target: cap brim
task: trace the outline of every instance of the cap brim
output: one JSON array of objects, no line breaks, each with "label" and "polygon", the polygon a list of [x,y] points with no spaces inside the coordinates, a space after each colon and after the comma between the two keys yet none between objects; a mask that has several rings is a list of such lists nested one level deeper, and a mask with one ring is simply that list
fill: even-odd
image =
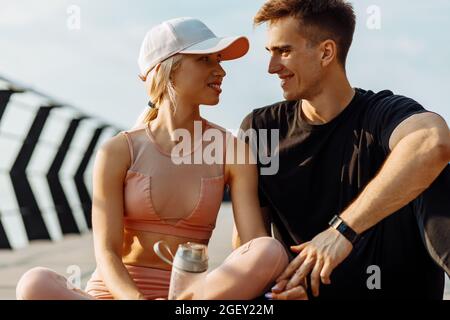
[{"label": "cap brim", "polygon": [[239,37],[232,37],[212,38],[193,45],[179,52],[185,54],[206,54],[221,53],[222,60],[230,60],[237,59],[243,56],[248,52],[249,48],[249,42],[247,38],[243,36]]}]

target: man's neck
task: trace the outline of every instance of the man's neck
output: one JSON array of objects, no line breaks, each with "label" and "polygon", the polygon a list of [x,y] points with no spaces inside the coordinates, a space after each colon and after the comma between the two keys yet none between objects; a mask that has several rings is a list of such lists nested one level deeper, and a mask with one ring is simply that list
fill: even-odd
[{"label": "man's neck", "polygon": [[351,86],[346,78],[334,83],[342,83],[338,86],[333,85],[325,86],[319,94],[310,99],[303,99],[301,104],[299,104],[300,110],[299,115],[303,117],[304,120],[311,124],[316,125],[324,124],[329,122],[342,112],[349,104],[353,98],[355,93],[354,89]]}]

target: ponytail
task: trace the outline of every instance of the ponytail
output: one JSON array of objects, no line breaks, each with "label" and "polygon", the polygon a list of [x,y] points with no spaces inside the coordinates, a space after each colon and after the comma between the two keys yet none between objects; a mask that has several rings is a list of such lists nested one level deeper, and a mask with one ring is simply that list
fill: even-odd
[{"label": "ponytail", "polygon": [[153,120],[157,117],[159,108],[165,98],[169,99],[174,108],[173,112],[176,111],[175,97],[176,93],[175,89],[170,79],[173,72],[181,65],[182,55],[175,55],[167,59],[160,63],[158,72],[156,67],[148,74],[145,80],[148,85],[150,99],[153,106],[145,109],[138,118],[133,128],[136,128]]}]

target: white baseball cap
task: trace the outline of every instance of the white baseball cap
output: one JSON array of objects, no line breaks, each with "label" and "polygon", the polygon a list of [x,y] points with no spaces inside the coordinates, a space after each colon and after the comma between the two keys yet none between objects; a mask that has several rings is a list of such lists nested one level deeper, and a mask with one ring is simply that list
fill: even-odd
[{"label": "white baseball cap", "polygon": [[189,54],[210,54],[220,52],[222,60],[231,60],[239,58],[245,55],[249,49],[249,42],[247,38],[243,36],[233,37],[218,37],[200,20],[188,17],[183,17],[165,21],[149,30],[146,35],[141,46],[138,61],[141,78],[145,78],[150,71],[158,64],[170,57],[178,53]]}]

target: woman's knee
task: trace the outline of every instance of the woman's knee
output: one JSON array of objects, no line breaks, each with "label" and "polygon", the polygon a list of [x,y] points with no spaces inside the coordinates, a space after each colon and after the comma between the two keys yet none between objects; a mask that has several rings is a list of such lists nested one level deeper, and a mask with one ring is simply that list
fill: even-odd
[{"label": "woman's knee", "polygon": [[287,266],[288,262],[288,256],[282,244],[277,240],[271,237],[260,237],[252,240],[251,246],[261,255],[261,259],[258,264],[262,265],[266,264],[270,267],[278,269],[283,269]]},{"label": "woman's knee", "polygon": [[252,250],[256,253],[257,267],[252,272],[252,276],[255,280],[258,279],[257,283],[259,283],[259,289],[263,291],[270,287],[278,276],[284,271],[288,264],[289,260],[285,249],[279,241],[270,237],[262,237],[253,239],[250,248]]},{"label": "woman's knee", "polygon": [[16,298],[19,300],[35,300],[42,299],[41,294],[46,291],[46,287],[54,281],[55,272],[50,269],[41,267],[36,267],[27,271],[20,279],[16,287]]}]

